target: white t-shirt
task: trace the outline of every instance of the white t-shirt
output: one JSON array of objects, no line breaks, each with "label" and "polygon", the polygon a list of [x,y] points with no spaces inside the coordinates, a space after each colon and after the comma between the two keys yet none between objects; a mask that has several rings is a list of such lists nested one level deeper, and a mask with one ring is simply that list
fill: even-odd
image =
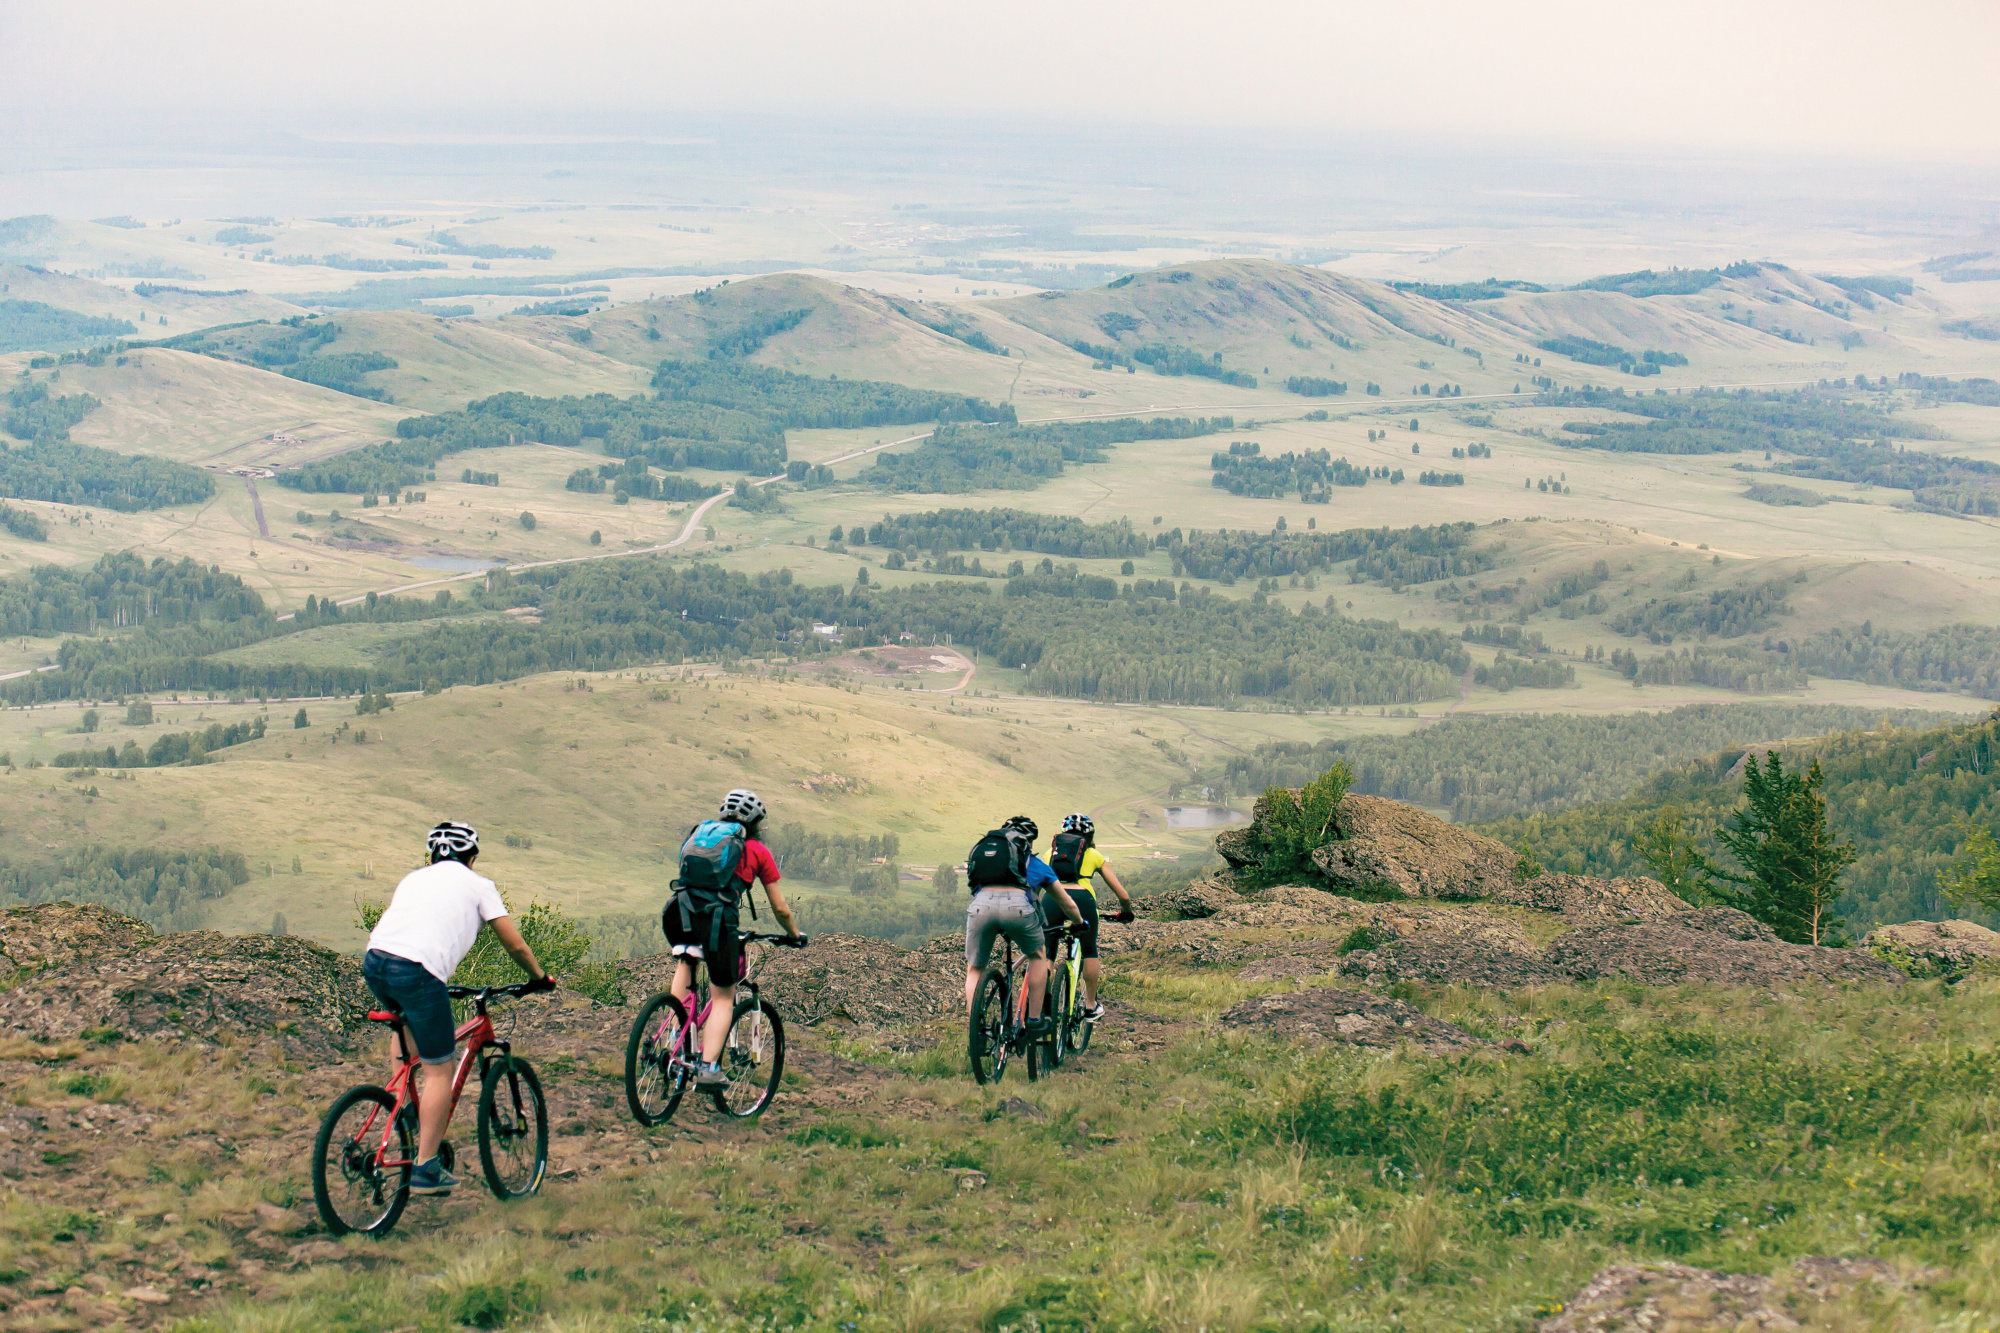
[{"label": "white t-shirt", "polygon": [[419,963],[438,980],[447,982],[474,942],[483,923],[509,914],[493,882],[457,860],[445,860],[412,871],[400,881],[389,904],[369,937],[368,948]]}]

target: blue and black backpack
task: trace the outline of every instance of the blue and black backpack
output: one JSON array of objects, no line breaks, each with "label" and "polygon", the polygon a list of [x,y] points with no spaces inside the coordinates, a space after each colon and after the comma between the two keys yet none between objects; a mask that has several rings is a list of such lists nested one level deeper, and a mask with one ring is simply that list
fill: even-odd
[{"label": "blue and black backpack", "polygon": [[684,930],[691,930],[695,915],[712,914],[710,949],[719,947],[719,934],[725,911],[733,913],[746,884],[737,874],[746,852],[747,832],[741,823],[713,818],[697,825],[687,836],[681,849],[679,875],[669,887],[675,891],[665,911],[679,910]]}]

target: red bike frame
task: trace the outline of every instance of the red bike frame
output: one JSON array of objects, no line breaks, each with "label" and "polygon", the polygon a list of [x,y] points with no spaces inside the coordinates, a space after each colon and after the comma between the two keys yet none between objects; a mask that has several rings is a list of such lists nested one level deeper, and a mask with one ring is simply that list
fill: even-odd
[{"label": "red bike frame", "polygon": [[[367,1019],[390,1025],[403,1051],[399,1070],[385,1087],[397,1100],[382,1128],[382,1139],[374,1160],[378,1169],[397,1169],[418,1164],[413,1160],[400,1160],[390,1156],[394,1124],[406,1106],[416,1115],[420,1115],[419,1090],[415,1071],[419,1063],[402,1015],[391,1011],[370,1010]],[[479,1053],[491,1044],[506,1052],[510,1044],[496,1040],[496,1033],[482,1002],[473,1016],[457,1027],[454,1040],[466,1044],[457,1066],[451,1089],[451,1105],[453,1114]],[[373,1126],[380,1108],[365,1121],[355,1140],[364,1139]]]}]

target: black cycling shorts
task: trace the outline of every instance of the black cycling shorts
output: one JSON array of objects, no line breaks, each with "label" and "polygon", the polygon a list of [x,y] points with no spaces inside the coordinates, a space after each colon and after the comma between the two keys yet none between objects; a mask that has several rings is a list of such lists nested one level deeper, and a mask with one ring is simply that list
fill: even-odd
[{"label": "black cycling shorts", "polygon": [[[1063,885],[1085,922],[1077,931],[1081,957],[1087,959],[1098,958],[1098,934],[1099,914],[1094,889],[1071,885]],[[1056,957],[1057,945],[1054,933],[1068,921],[1052,890],[1043,895],[1043,915],[1045,928],[1048,933],[1048,950],[1050,958]]]},{"label": "black cycling shorts", "polygon": [[688,923],[684,925],[678,904],[671,901],[663,913],[663,926],[672,954],[691,960],[706,960],[711,985],[734,986],[740,978],[742,953],[738,937],[739,915],[734,906],[711,912],[692,912]]}]

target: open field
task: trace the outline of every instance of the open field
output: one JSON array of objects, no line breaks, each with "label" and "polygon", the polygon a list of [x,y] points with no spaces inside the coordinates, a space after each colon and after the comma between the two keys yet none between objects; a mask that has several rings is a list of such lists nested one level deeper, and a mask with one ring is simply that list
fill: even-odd
[{"label": "open field", "polygon": [[[135,770],[124,780],[23,767],[5,776],[8,835],[27,846],[109,844],[237,847],[250,859],[254,879],[214,905],[218,929],[260,929],[281,909],[295,931],[350,947],[354,897],[385,894],[413,860],[424,828],[448,814],[480,826],[488,851],[480,867],[520,900],[546,895],[583,914],[656,910],[668,878],[663,852],[730,786],[762,791],[777,821],[832,833],[898,833],[907,862],[955,861],[996,819],[1025,808],[1047,823],[1074,808],[1118,810],[1135,828],[1104,840],[1117,856],[1201,852],[1206,830],[1165,830],[1156,794],[1190,774],[1160,744],[1200,761],[1261,743],[1415,724],[1360,716],[1225,715],[1217,710],[1131,709],[991,696],[962,697],[672,670],[611,676],[553,676],[398,701],[394,712],[357,718],[351,701],[306,701],[310,727],[292,730],[293,703],[271,703],[267,738],[216,752],[205,767]],[[111,744],[256,715],[256,704],[162,704],[151,728],[124,728],[121,711],[106,706],[98,736],[75,735],[80,708],[41,708],[0,712],[0,746],[20,765],[86,744]],[[532,837],[531,851],[506,847],[508,834]]]}]

